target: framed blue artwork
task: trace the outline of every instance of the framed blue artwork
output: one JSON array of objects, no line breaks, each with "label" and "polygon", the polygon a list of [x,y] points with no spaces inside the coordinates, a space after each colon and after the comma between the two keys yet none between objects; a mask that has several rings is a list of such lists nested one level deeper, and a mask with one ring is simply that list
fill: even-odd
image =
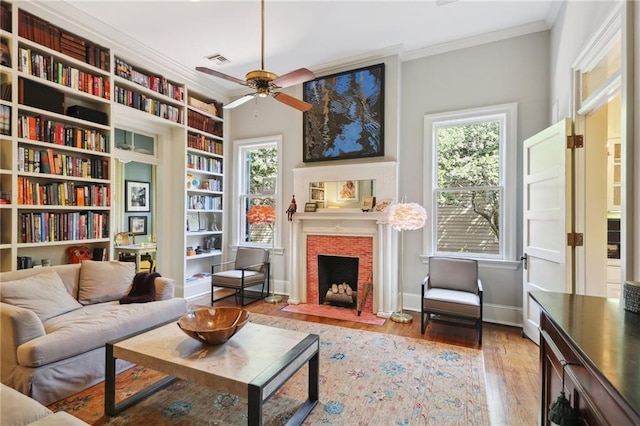
[{"label": "framed blue artwork", "polygon": [[303,99],[314,106],[303,115],[303,162],[311,162],[384,156],[384,63],[325,76],[303,84]]}]

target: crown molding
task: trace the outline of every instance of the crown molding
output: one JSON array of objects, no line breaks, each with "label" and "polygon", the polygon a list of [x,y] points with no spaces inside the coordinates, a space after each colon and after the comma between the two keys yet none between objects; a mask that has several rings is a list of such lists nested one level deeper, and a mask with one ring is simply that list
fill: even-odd
[{"label": "crown molding", "polygon": [[169,79],[186,84],[188,88],[199,93],[216,99],[221,102],[227,103],[229,96],[228,91],[197,71],[191,69],[155,50],[121,33],[111,26],[89,15],[73,6],[73,2],[67,1],[48,2],[35,0],[23,0],[15,2],[19,7],[53,23],[65,29],[111,49],[114,54],[132,62],[136,65],[149,71],[157,72]]},{"label": "crown molding", "polygon": [[402,57],[403,62],[441,54],[489,43],[548,30],[552,27],[545,20],[506,29],[483,34],[423,48],[416,49],[406,52]]}]

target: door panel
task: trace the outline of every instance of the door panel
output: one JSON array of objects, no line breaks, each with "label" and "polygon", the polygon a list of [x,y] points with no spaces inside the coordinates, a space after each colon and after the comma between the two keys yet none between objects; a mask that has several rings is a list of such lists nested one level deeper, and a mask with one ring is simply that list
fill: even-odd
[{"label": "door panel", "polygon": [[567,228],[570,224],[571,203],[570,176],[571,166],[570,151],[566,147],[567,136],[571,135],[571,121],[567,118],[531,137],[524,142],[523,160],[523,216],[523,250],[527,258],[527,267],[523,271],[523,314],[524,334],[535,342],[539,344],[539,330],[540,311],[537,305],[527,294],[532,290],[540,290],[560,292],[570,292],[572,288],[571,282],[570,251],[566,243]]}]

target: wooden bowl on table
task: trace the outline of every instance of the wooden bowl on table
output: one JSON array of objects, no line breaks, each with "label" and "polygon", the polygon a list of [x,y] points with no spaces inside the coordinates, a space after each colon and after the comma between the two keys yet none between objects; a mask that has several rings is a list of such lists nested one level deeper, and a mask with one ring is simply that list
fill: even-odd
[{"label": "wooden bowl on table", "polygon": [[249,321],[250,315],[248,310],[238,307],[205,307],[193,310],[182,316],[177,323],[181,330],[191,337],[206,343],[214,345],[223,344],[244,326]]}]

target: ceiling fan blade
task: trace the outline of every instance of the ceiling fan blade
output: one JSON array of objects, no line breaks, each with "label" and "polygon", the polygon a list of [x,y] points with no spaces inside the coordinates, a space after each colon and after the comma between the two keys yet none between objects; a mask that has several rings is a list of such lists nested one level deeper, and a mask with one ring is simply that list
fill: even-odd
[{"label": "ceiling fan blade", "polygon": [[236,107],[252,99],[257,95],[254,94],[248,94],[233,101],[223,106],[223,109],[231,109]]},{"label": "ceiling fan blade", "polygon": [[309,70],[305,68],[301,68],[278,77],[270,83],[280,88],[285,88],[312,80],[315,78],[315,75]]},{"label": "ceiling fan blade", "polygon": [[272,95],[275,99],[289,106],[297,109],[303,112],[305,112],[311,109],[312,105],[306,102],[286,94],[281,92],[273,92]]},{"label": "ceiling fan blade", "polygon": [[219,72],[206,67],[196,67],[197,72],[198,71],[203,72],[212,76],[220,78],[237,83],[242,85],[247,86],[247,82],[243,80],[241,80],[235,77],[222,73]]}]

